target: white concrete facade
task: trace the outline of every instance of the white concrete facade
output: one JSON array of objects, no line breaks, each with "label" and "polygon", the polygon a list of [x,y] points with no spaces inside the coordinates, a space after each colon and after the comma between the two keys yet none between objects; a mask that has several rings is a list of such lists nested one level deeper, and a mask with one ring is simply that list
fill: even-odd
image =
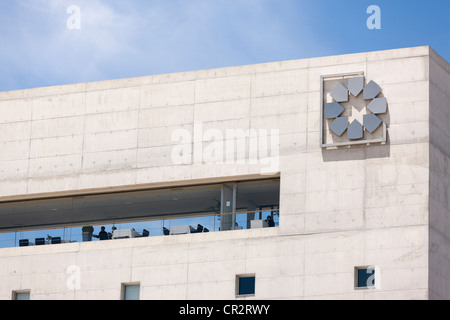
[{"label": "white concrete facade", "polygon": [[[31,290],[31,299],[120,299],[122,283],[137,283],[141,284],[141,299],[235,299],[235,279],[239,274],[256,274],[256,294],[246,299],[450,299],[450,229],[450,66],[429,47],[412,48],[290,61],[118,80],[15,91],[0,93],[0,202],[15,200],[172,185],[228,181],[260,176],[262,164],[206,164],[174,165],[170,154],[176,142],[171,141],[172,132],[180,127],[193,131],[195,122],[202,122],[205,129],[280,129],[280,226],[276,228],[231,231],[215,233],[69,244],[53,246],[0,249],[0,299],[12,299],[12,291]],[[380,85],[389,103],[388,143],[329,150],[320,148],[320,75],[360,72]],[[356,290],[354,284],[355,267],[373,265],[379,269],[377,289]],[[75,288],[67,284],[72,274],[66,270],[71,266],[78,266],[80,286]]]}]

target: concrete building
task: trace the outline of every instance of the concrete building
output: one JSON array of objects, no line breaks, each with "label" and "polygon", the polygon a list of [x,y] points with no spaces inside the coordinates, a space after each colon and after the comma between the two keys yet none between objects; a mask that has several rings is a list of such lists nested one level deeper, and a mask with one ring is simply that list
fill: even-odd
[{"label": "concrete building", "polygon": [[[450,299],[450,65],[429,47],[412,48],[336,56],[33,89],[0,93],[0,288],[0,299],[244,299]],[[97,234],[104,225],[108,233],[114,223],[111,241],[83,241],[81,227],[91,225]],[[272,228],[264,220],[270,216],[276,221]]]}]

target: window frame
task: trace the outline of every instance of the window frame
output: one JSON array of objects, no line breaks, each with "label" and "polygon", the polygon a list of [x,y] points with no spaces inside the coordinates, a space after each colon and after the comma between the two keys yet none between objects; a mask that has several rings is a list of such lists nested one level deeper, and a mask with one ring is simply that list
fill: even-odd
[{"label": "window frame", "polygon": [[[19,301],[17,298],[18,295],[23,294],[28,294],[28,298],[27,300],[31,300],[31,290],[14,290],[12,293],[12,300],[17,301]],[[25,300],[19,300],[21,301],[25,301]]]},{"label": "window frame", "polygon": [[[242,274],[236,275],[235,282],[235,292],[236,298],[240,298],[253,297],[256,295],[256,275],[255,273],[251,273],[249,274]],[[254,284],[253,293],[249,294],[240,294],[240,280],[243,278],[254,278]]]}]

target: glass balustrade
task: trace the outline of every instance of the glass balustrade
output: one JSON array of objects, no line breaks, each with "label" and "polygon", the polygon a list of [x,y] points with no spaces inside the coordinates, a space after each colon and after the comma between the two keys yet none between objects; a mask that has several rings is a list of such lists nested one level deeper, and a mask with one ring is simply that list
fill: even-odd
[{"label": "glass balustrade", "polygon": [[[92,241],[102,241],[99,236],[103,226],[107,236],[106,240],[112,240],[128,238],[135,238],[178,235],[181,234],[191,234],[237,230],[244,230],[252,228],[252,221],[264,222],[261,226],[266,227],[271,227],[265,222],[272,218],[274,222],[273,226],[279,226],[279,218],[278,209],[270,208],[259,211],[245,212],[237,212],[226,214],[209,214],[183,216],[178,218],[144,221],[113,221],[97,225],[87,226],[68,226],[60,228],[37,230],[18,230],[14,232],[4,233],[0,233],[0,248],[64,244],[70,243]],[[229,229],[228,224],[226,230],[221,230],[221,220],[225,219],[229,220],[232,215],[235,222],[233,227]],[[86,232],[86,229],[90,229],[94,232]]]}]

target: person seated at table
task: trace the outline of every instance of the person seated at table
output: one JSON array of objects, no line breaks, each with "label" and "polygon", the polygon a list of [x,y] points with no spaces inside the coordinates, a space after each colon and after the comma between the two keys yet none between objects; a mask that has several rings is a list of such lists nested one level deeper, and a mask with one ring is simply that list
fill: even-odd
[{"label": "person seated at table", "polygon": [[99,235],[93,235],[93,237],[98,238],[100,240],[108,240],[109,238],[108,234],[105,230],[105,228],[106,227],[102,226]]}]

